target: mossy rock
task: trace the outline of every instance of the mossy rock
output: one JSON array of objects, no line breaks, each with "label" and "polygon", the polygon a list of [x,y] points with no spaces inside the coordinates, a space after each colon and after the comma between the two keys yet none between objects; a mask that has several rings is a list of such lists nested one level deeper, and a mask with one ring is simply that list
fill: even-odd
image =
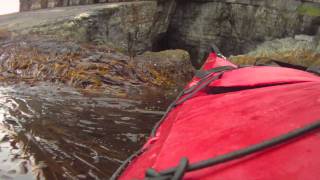
[{"label": "mossy rock", "polygon": [[307,5],[300,5],[297,9],[298,13],[302,15],[315,16],[315,17],[320,16],[320,7],[313,6]]}]

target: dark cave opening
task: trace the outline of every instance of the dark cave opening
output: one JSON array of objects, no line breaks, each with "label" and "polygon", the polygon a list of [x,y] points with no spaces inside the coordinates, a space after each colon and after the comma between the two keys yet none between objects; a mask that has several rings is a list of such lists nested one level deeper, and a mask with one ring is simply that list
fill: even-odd
[{"label": "dark cave opening", "polygon": [[161,33],[163,34],[159,34],[155,39],[152,44],[152,51],[156,51],[155,52],[171,49],[170,47],[169,40],[170,42],[169,37],[167,33]]},{"label": "dark cave opening", "polygon": [[159,34],[152,43],[152,51],[158,52],[156,51],[161,51],[165,50],[170,49],[169,42],[169,38],[167,33],[161,33],[163,34]]},{"label": "dark cave opening", "polygon": [[171,36],[170,37],[170,32],[166,32],[159,35],[155,38],[152,44],[152,51],[157,52],[172,49],[182,49],[186,51],[190,54],[191,61],[194,67],[200,68],[209,53],[209,46],[199,47],[187,44],[180,40]]}]

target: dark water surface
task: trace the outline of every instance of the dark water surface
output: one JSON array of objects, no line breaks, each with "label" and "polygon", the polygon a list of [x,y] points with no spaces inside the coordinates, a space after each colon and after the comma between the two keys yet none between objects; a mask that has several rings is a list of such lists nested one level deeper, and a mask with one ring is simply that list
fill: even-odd
[{"label": "dark water surface", "polygon": [[25,85],[5,86],[0,87],[0,179],[19,179],[23,180],[36,179],[108,179],[120,164],[124,160],[144,143],[155,122],[161,118],[164,105],[163,100],[150,100],[149,104],[147,96],[145,101],[114,98],[95,95],[84,95],[72,89],[48,84],[41,84],[33,87]]}]

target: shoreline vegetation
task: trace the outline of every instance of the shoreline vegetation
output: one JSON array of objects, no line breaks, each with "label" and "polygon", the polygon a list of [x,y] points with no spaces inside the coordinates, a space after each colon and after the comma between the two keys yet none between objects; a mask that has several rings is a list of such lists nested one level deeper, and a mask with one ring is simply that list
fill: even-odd
[{"label": "shoreline vegetation", "polygon": [[[160,52],[147,52],[132,59],[128,56],[118,52],[104,45],[82,44],[70,41],[63,41],[55,39],[32,36],[21,36],[17,37],[7,37],[0,45],[0,80],[14,83],[20,81],[32,84],[36,82],[44,81],[55,83],[61,83],[83,90],[101,91],[112,96],[122,97],[126,97],[130,91],[138,92],[149,87],[156,87],[164,89],[180,89],[192,78],[194,71],[188,53],[182,50],[168,50]],[[2,33],[2,37],[11,33]]]}]

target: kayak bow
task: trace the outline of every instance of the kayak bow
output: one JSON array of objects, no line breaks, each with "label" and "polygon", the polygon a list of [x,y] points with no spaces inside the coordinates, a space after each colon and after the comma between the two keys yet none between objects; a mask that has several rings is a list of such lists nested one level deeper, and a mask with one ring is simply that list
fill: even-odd
[{"label": "kayak bow", "polygon": [[111,178],[130,179],[219,179],[225,180],[230,179],[248,180],[253,179],[302,179],[306,180],[317,179],[320,175],[320,153],[319,132],[317,131],[320,127],[320,77],[304,71],[289,68],[261,66],[239,67],[233,64],[222,56],[215,53],[211,53],[202,68],[180,94],[168,109],[166,114],[156,125],[149,139],[142,149],[128,159]]}]

